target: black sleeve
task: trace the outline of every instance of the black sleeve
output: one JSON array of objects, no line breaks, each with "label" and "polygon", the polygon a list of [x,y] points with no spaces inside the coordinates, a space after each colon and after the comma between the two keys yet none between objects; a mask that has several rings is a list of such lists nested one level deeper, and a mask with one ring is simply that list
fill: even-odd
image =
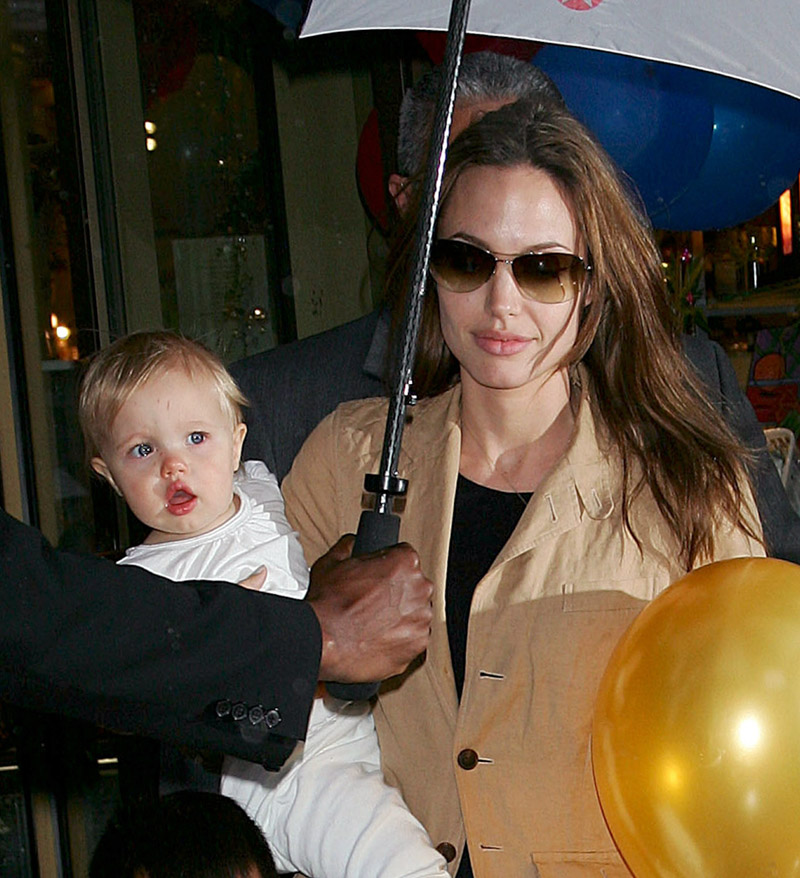
[{"label": "black sleeve", "polygon": [[741,389],[730,361],[724,351],[718,344],[696,336],[684,336],[684,343],[687,356],[706,386],[712,401],[724,416],[729,426],[745,444],[756,452],[757,458],[750,470],[769,555],[800,564],[800,518],[792,507],[774,464],[768,454],[763,430],[748,399]]},{"label": "black sleeve", "polygon": [[308,603],[255,592],[224,582],[173,583],[133,566],[118,566],[103,560],[56,551],[35,531],[0,511],[0,595],[0,698],[24,707],[66,715],[118,731],[132,732],[199,748],[213,749],[278,768],[305,733],[321,655],[321,636],[316,616]]}]

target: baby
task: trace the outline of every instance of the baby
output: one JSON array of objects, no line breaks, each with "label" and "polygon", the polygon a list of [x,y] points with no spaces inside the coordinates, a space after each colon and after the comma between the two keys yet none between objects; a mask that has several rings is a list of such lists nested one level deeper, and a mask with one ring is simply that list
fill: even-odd
[{"label": "baby", "polygon": [[[92,468],[123,497],[135,515],[151,530],[141,545],[131,548],[119,563],[139,565],[175,580],[200,578],[240,582],[261,565],[267,566],[265,590],[298,600],[306,594],[308,572],[298,540],[287,521],[277,480],[260,461],[239,462],[246,429],[241,413],[246,400],[218,358],[199,343],[168,332],[141,332],[125,337],[95,356],[81,384],[79,413]],[[339,702],[327,694],[314,700],[306,739],[279,773],[269,773],[259,766],[231,758],[225,760],[220,791],[239,802],[264,831],[279,871],[299,871],[312,878],[419,878],[446,875],[444,861],[397,791],[383,781],[377,738],[369,704]],[[248,645],[231,643],[232,656]]]}]

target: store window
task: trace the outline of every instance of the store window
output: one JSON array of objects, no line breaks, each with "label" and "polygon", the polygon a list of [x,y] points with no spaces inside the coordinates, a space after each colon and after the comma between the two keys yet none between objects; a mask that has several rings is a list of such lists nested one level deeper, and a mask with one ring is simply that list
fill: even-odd
[{"label": "store window", "polygon": [[280,284],[286,269],[286,252],[271,59],[268,49],[272,20],[252,3],[232,2],[198,3],[184,0],[166,5],[158,0],[134,0],[133,7],[144,121],[141,136],[147,151],[147,166],[163,324],[205,341],[228,362],[269,348],[293,335],[293,313],[281,309]]},{"label": "store window", "polygon": [[74,80],[65,60],[69,51],[66,11],[51,7],[55,20],[46,16],[44,3],[0,3],[0,122],[5,170],[1,186],[4,205],[2,219],[4,334],[8,357],[1,376],[5,379],[1,439],[4,503],[10,511],[40,527],[53,542],[74,548],[92,550],[93,508],[88,476],[84,465],[73,404],[78,360],[96,345],[96,321],[91,269],[85,222],[85,192],[76,141]]}]

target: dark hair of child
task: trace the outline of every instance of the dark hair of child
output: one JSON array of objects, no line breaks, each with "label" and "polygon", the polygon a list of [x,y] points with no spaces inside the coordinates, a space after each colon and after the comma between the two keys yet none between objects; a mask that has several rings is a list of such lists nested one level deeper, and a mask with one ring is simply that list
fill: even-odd
[{"label": "dark hair of child", "polygon": [[194,878],[277,878],[273,859],[260,829],[235,801],[219,794],[194,791],[182,791],[152,800],[143,800],[121,807],[105,828],[92,858],[89,872],[90,878],[183,878],[190,875]]}]

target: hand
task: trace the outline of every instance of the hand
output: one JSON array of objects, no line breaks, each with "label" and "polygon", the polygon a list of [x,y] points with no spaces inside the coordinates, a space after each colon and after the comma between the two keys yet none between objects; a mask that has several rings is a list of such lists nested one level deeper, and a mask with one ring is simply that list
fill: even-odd
[{"label": "hand", "polygon": [[432,583],[421,573],[418,554],[409,544],[403,544],[356,558],[351,557],[355,537],[346,535],[312,566],[308,599],[317,615],[322,629],[322,655],[319,673],[320,680],[348,683],[378,681],[402,672],[413,659],[426,649],[432,620]]},{"label": "hand", "polygon": [[265,582],[267,577],[267,570],[265,566],[261,565],[252,573],[247,577],[238,583],[241,586],[253,590],[260,591]]}]

